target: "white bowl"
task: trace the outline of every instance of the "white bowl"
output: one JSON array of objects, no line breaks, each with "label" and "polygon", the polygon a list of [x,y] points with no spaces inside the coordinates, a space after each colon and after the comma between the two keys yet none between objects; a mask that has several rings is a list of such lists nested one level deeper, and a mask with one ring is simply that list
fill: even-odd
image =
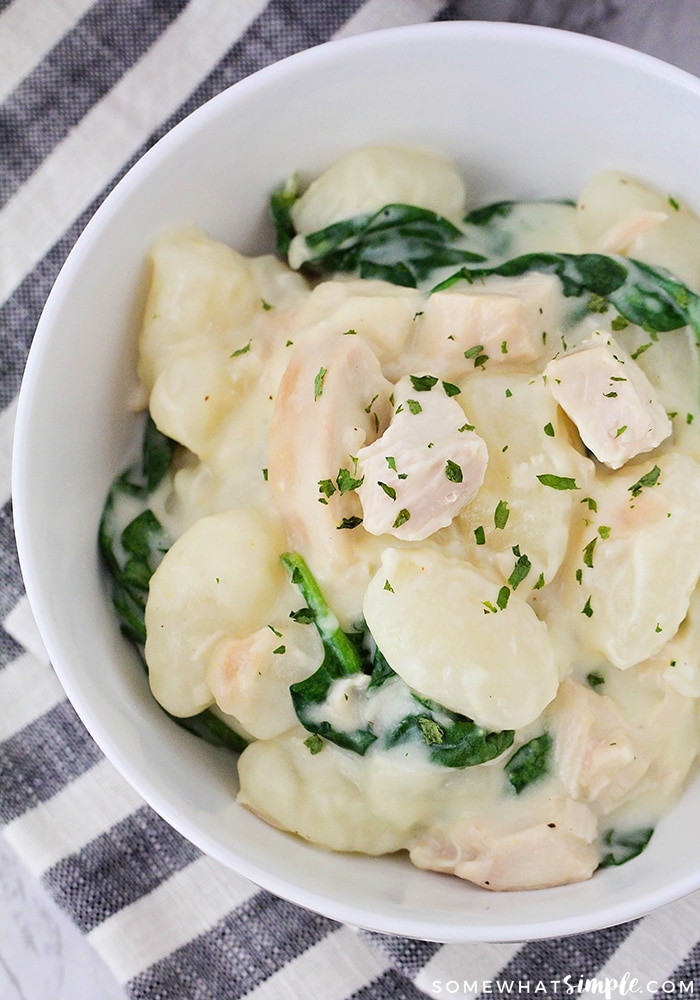
[{"label": "white bowl", "polygon": [[150,150],[108,197],[78,240],[48,300],[32,347],[19,402],[15,447],[14,494],[17,539],[26,586],[41,634],[63,686],[89,731],[120,772],[167,821],[204,851],[270,891],[332,918],[374,930],[441,941],[513,941],[581,932],[629,920],[700,887],[700,784],[694,783],[672,815],[660,824],[647,850],[631,864],[598,872],[589,882],[533,892],[492,894],[450,877],[417,870],[400,857],[371,858],[328,854],[271,828],[234,803],[236,773],[232,759],[172,725],[151,698],[142,669],[119,632],[99,566],[95,537],[107,486],[132,453],[136,425],[125,404],[133,380],[134,341],[143,294],[143,260],[153,236],[173,224],[192,222],[247,253],[272,249],[266,202],[271,191],[294,170],[314,173],[351,148],[378,141],[432,145],[457,159],[476,204],[498,197],[574,196],[591,176],[605,167],[628,171],[700,208],[700,81],[647,56],[576,34],[512,24],[463,22],[409,26],[333,42],[286,59],[240,82],[195,112]]}]

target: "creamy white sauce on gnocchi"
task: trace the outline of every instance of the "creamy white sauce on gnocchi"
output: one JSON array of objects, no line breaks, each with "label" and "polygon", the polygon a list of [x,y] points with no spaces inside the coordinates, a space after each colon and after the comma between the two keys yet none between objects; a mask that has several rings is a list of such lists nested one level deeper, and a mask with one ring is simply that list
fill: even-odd
[{"label": "creamy white sauce on gnocchi", "polygon": [[[492,890],[529,889],[587,879],[619,844],[640,848],[684,788],[700,748],[700,517],[697,346],[688,325],[658,333],[629,320],[603,295],[567,295],[554,267],[443,282],[465,265],[449,261],[408,286],[345,272],[308,278],[309,234],[388,205],[412,205],[435,212],[462,232],[452,246],[473,250],[477,269],[542,252],[576,257],[597,253],[667,269],[692,292],[700,290],[700,222],[675,200],[613,171],[594,178],[576,202],[505,205],[489,225],[467,213],[469,193],[454,164],[431,152],[390,147],[357,151],[330,168],[293,201],[290,265],[271,255],[251,259],[193,229],[166,233],[153,246],[151,287],[139,341],[138,375],[155,425],[178,445],[171,475],[150,501],[173,542],[149,583],[145,652],[153,694],[168,712],[185,718],[210,707],[250,741],[238,760],[239,802],[275,826],[331,850],[377,854],[404,850],[418,867],[451,873]],[[330,675],[312,697],[303,683],[328,662],[328,635],[361,635],[346,657],[366,668]],[[314,615],[283,554],[300,554],[326,604]],[[478,743],[475,764],[461,741],[465,733]]]}]

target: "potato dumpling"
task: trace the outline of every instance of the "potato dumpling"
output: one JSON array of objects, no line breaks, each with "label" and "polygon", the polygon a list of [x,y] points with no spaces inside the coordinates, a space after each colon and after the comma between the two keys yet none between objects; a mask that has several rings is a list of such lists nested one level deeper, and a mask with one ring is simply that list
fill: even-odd
[{"label": "potato dumpling", "polygon": [[487,729],[498,730],[523,727],[536,719],[557,692],[558,674],[554,652],[546,628],[523,599],[511,591],[505,604],[499,587],[468,564],[428,547],[407,550],[386,549],[380,568],[367,589],[363,609],[369,629],[390,665],[416,692],[470,718]]},{"label": "potato dumpling", "polygon": [[278,557],[284,547],[284,535],[278,521],[263,511],[251,508],[240,508],[208,516],[194,523],[172,546],[151,579],[146,615],[147,640],[145,649],[152,693],[166,710],[177,716],[192,716],[212,704],[214,700],[206,675],[208,660],[215,646],[226,636],[246,636],[264,625],[287,578]]}]

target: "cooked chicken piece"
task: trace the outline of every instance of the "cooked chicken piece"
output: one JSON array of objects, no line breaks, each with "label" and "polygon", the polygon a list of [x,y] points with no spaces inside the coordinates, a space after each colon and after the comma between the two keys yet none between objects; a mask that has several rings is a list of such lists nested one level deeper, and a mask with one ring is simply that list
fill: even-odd
[{"label": "cooked chicken piece", "polygon": [[614,701],[605,695],[571,679],[567,679],[560,687],[555,701],[551,707],[551,726],[557,771],[568,793],[574,798],[594,804],[602,813],[607,814],[624,802],[633,792],[649,767],[650,759],[643,746],[630,730]]},{"label": "cooked chicken piece", "polygon": [[450,873],[494,891],[536,889],[582,881],[591,876],[599,861],[596,818],[587,806],[563,796],[532,789],[516,801],[505,802],[482,817],[470,815],[432,827],[412,845],[409,856],[418,868]]},{"label": "cooked chicken piece", "polygon": [[299,313],[298,325],[317,334],[335,332],[341,335],[353,330],[368,343],[378,358],[384,372],[391,381],[397,380],[404,371],[404,349],[423,305],[424,294],[416,289],[397,286],[385,281],[372,279],[325,280],[314,287]]},{"label": "cooked chicken piece", "polygon": [[636,456],[654,449],[672,433],[672,425],[664,409],[657,400],[654,389],[642,370],[609,333],[596,332],[577,348],[550,361],[545,370],[548,385],[554,397],[576,426],[584,443],[600,462],[615,470]]},{"label": "cooked chicken piece", "polygon": [[363,482],[357,491],[362,504],[365,530],[375,535],[387,533],[406,540],[422,540],[449,523],[475,495],[483,481],[488,459],[487,448],[482,438],[466,427],[464,411],[458,402],[437,382],[428,390],[415,388],[426,385],[425,376],[413,379],[408,375],[397,384],[394,397],[395,409],[391,424],[379,438],[358,452],[357,457]]},{"label": "cooked chicken piece", "polygon": [[408,349],[409,365],[415,370],[428,369],[444,378],[460,378],[483,366],[516,361],[531,362],[540,357],[544,349],[544,331],[555,329],[562,294],[556,276],[532,273],[504,283],[498,278],[490,279],[477,290],[468,285],[465,290],[461,286],[432,293],[426,300],[422,314],[416,321],[415,333]]},{"label": "cooked chicken piece", "polygon": [[273,502],[286,528],[289,548],[302,551],[329,602],[345,625],[352,625],[361,604],[361,596],[370,574],[359,550],[369,537],[359,526],[362,512],[356,489],[359,476],[356,457],[362,446],[383,432],[389,421],[392,386],[382,375],[377,357],[360,337],[350,334],[327,333],[307,336],[292,348],[293,353],[281,382],[274,409],[269,438],[268,477]]}]

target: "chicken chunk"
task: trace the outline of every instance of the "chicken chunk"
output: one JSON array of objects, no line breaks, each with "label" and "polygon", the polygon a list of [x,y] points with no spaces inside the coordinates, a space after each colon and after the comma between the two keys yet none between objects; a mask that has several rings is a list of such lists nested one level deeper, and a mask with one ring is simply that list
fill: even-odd
[{"label": "chicken chunk", "polygon": [[504,803],[481,817],[466,815],[444,824],[437,824],[415,842],[410,851],[411,860],[419,868],[450,873],[494,891],[537,889],[587,880],[598,865],[597,822],[591,810],[585,805],[565,796],[534,791],[515,802]]},{"label": "chicken chunk", "polygon": [[276,398],[269,437],[268,480],[274,504],[286,528],[289,547],[302,551],[328,600],[345,625],[352,625],[359,611],[361,596],[370,574],[361,550],[368,533],[358,529],[362,512],[356,492],[357,481],[356,456],[361,447],[383,432],[389,421],[392,386],[382,375],[379,363],[369,346],[358,335],[331,333],[307,336],[295,345]]},{"label": "chicken chunk", "polygon": [[429,296],[416,323],[415,333],[408,351],[410,366],[417,370],[428,367],[443,378],[459,378],[473,372],[479,361],[489,366],[509,362],[532,362],[542,355],[544,348],[543,332],[555,329],[561,298],[557,278],[551,275],[529,274],[505,283],[499,278],[492,279],[477,291],[458,287],[435,292]]},{"label": "chicken chunk", "polygon": [[482,484],[488,460],[487,448],[482,438],[467,428],[463,409],[455,399],[447,395],[436,379],[423,377],[406,377],[399,382],[395,391],[395,409],[391,424],[381,437],[359,451],[357,456],[362,480],[358,493],[362,504],[365,530],[375,535],[387,533],[406,540],[423,540],[439,529],[448,525],[474,496]]},{"label": "chicken chunk", "polygon": [[615,471],[636,456],[654,449],[672,433],[672,424],[657,398],[653,387],[640,367],[608,333],[596,332],[576,349],[551,360],[546,368],[547,383],[554,397],[576,426],[584,443],[600,462]]},{"label": "chicken chunk", "polygon": [[630,796],[649,767],[649,756],[635,738],[613,701],[609,697],[571,679],[567,679],[561,685],[555,701],[551,707],[551,730],[554,740],[556,769],[569,794],[574,798],[594,804],[603,813],[607,814],[620,805]]}]

